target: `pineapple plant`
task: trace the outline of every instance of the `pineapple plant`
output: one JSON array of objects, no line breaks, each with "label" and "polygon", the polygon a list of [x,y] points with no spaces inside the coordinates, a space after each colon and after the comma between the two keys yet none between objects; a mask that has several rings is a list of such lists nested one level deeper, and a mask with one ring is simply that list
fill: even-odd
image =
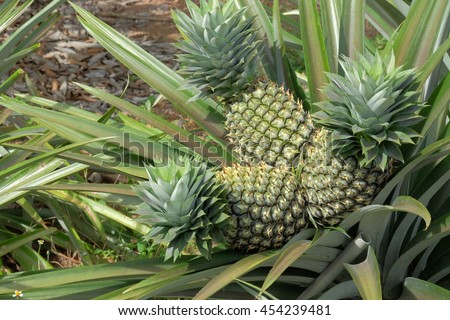
[{"label": "pineapple plant", "polygon": [[[406,19],[387,47],[395,47],[396,64],[410,68],[417,67],[420,72],[420,88],[429,107],[421,115],[430,115],[425,124],[414,125],[415,129],[422,134],[424,138],[418,138],[418,143],[404,155],[406,165],[397,166],[401,160],[395,150],[395,145],[409,142],[402,133],[404,128],[410,126],[408,118],[417,116],[411,104],[421,107],[409,93],[420,89],[415,89],[412,81],[410,87],[406,78],[401,80],[399,69],[395,81],[404,85],[387,85],[388,89],[369,104],[367,99],[357,106],[355,101],[360,102],[362,96],[369,97],[360,93],[373,88],[367,81],[370,77],[366,75],[358,78],[363,80],[361,85],[357,82],[352,82],[355,75],[340,73],[344,78],[330,84],[336,88],[336,94],[330,93],[319,98],[312,96],[312,88],[322,88],[329,80],[325,77],[326,81],[313,81],[325,75],[324,71],[338,73],[331,63],[334,57],[338,57],[342,47],[341,43],[335,52],[332,47],[320,47],[320,38],[316,37],[313,28],[307,29],[308,34],[302,36],[306,64],[320,62],[320,54],[326,55],[331,66],[326,66],[307,72],[307,80],[310,87],[304,105],[309,106],[314,127],[306,142],[302,144],[292,166],[283,164],[271,165],[264,160],[253,159],[252,149],[244,146],[236,148],[236,164],[215,171],[214,184],[222,183],[226,190],[218,198],[226,200],[224,210],[230,217],[220,228],[226,239],[239,249],[246,250],[249,242],[261,243],[253,240],[264,240],[265,232],[269,233],[271,228],[263,229],[267,225],[276,225],[272,229],[278,232],[270,234],[276,238],[283,231],[283,237],[288,237],[276,222],[266,222],[268,208],[275,208],[270,204],[261,203],[261,196],[256,189],[260,183],[264,186],[264,198],[274,194],[283,195],[283,204],[292,199],[290,189],[280,189],[289,186],[298,186],[295,194],[303,211],[304,220],[313,220],[319,227],[319,223],[325,225],[336,224],[357,205],[349,205],[349,209],[343,209],[337,203],[346,204],[348,199],[354,201],[365,198],[360,205],[364,205],[376,190],[378,184],[384,184],[394,169],[395,178],[386,185],[376,199],[378,205],[358,210],[357,214],[345,220],[336,228],[323,232],[314,233],[313,229],[302,230],[289,245],[280,250],[251,255],[229,251],[215,252],[211,261],[186,256],[179,264],[160,264],[160,258],[150,258],[124,262],[117,266],[105,265],[92,266],[91,271],[97,270],[95,279],[91,281],[92,273],[87,274],[82,268],[75,268],[70,273],[65,270],[47,270],[40,272],[35,270],[31,273],[24,272],[12,278],[7,276],[2,279],[2,294],[10,296],[10,290],[31,281],[36,284],[33,293],[36,297],[47,298],[50,290],[55,298],[67,297],[64,291],[52,290],[54,286],[47,283],[56,276],[61,280],[64,273],[68,283],[73,283],[73,275],[77,274],[78,282],[84,285],[91,283],[98,287],[101,280],[106,280],[103,289],[80,293],[80,298],[148,299],[158,297],[169,298],[190,297],[195,295],[196,299],[219,298],[269,298],[288,299],[307,299],[315,297],[326,299],[360,298],[373,299],[418,298],[414,295],[419,287],[419,297],[424,295],[422,288],[428,287],[436,299],[448,296],[448,292],[440,291],[439,285],[448,289],[447,274],[444,269],[448,250],[445,241],[448,237],[449,216],[447,212],[449,198],[446,186],[448,182],[448,107],[449,77],[432,79],[427,80],[437,62],[448,49],[450,44],[439,46],[442,41],[430,42],[430,34],[438,34],[439,26],[445,27],[446,21],[439,23],[440,12],[445,19],[449,6],[444,2],[431,3],[416,1],[411,6]],[[225,123],[232,107],[242,95],[237,91],[229,94],[229,99],[220,99],[218,95],[208,100],[209,92],[197,100],[188,102],[189,97],[199,93],[197,89],[179,90],[184,79],[135,45],[117,32],[80,8],[72,4],[80,15],[80,20],[99,41],[122,62],[182,110],[186,109],[188,113],[200,116],[193,119],[201,124],[199,118],[209,125],[201,128],[219,128],[206,132],[216,141],[216,137],[222,137],[222,126],[218,119]],[[81,119],[73,117],[67,119],[63,111],[48,110],[49,106],[35,100],[32,104],[27,104],[22,100],[13,104],[10,100],[2,97],[2,103],[15,111],[38,118],[46,116],[47,120],[38,125],[68,141],[79,141],[78,133],[108,137],[112,135],[111,127],[137,132],[136,126],[125,123],[115,123],[107,129],[106,125],[88,117]],[[161,127],[169,123],[154,121],[154,115],[113,96],[90,88],[89,92],[145,122]],[[168,224],[164,225],[163,219],[170,216],[165,214],[165,203],[149,200],[149,206],[159,203],[157,208],[148,209],[148,217],[140,216],[150,224],[151,215],[157,216],[161,227],[167,228],[158,235],[161,241],[170,232],[177,232],[182,229],[195,241],[196,228],[189,223],[189,219],[183,218],[187,222],[185,227],[177,229]],[[318,26],[326,20],[327,12],[326,7],[321,8],[321,22],[317,14],[313,14],[317,9],[315,0],[299,1],[299,11],[305,18],[300,19],[301,25]],[[344,14],[338,15],[339,20],[336,26],[345,26],[346,20],[350,26],[355,26],[355,20],[364,19],[364,15],[356,16],[353,9],[359,5],[374,9],[369,2],[359,2],[351,6],[339,1],[331,1],[342,14],[352,8],[351,20]],[[155,154],[143,152],[142,156],[152,164],[147,170],[152,172],[153,177],[148,179],[156,185],[146,187],[148,193],[155,191],[162,180],[156,177],[158,170],[153,170]],[[146,172],[141,168],[130,168],[123,166],[125,173],[138,178],[146,178]],[[132,227],[141,234],[148,234],[150,227],[137,223],[130,225],[133,221],[125,220],[127,228]],[[384,98],[393,96],[396,106],[385,103],[389,106],[382,113],[373,101],[377,100],[382,106]],[[106,213],[110,216],[111,211],[99,209],[104,201],[93,201],[84,197],[95,212]],[[373,240],[367,247],[351,246],[361,240],[361,231]],[[359,295],[353,286],[349,286],[347,271],[339,271],[343,262],[360,293]],[[114,198],[115,204],[125,201],[133,207],[138,199],[133,198],[131,202],[122,197],[113,196],[108,199]],[[266,179],[272,175],[283,183],[279,190],[273,188],[271,181]],[[357,84],[353,86],[356,90],[348,94],[338,86],[346,87],[345,81]],[[246,86],[245,92],[249,95],[258,84],[252,79]],[[353,256],[362,256],[367,252],[366,260],[353,265]],[[265,22],[264,33],[270,38],[270,16]],[[269,87],[271,83],[262,77],[263,72],[255,79]],[[201,214],[200,210],[191,216],[197,221],[206,221],[205,225],[210,223],[206,220],[200,219]],[[377,79],[373,91],[375,96],[383,81],[377,82],[380,76],[373,76]],[[331,37],[339,36],[339,32],[318,32],[319,37],[325,34]],[[90,185],[88,190],[105,191],[104,186]],[[128,188],[120,188],[113,191],[125,195],[130,195]],[[243,216],[242,227],[250,226],[255,228],[238,229],[239,214]],[[314,45],[319,43],[318,48],[323,50],[307,50],[308,43]],[[164,191],[174,193],[172,201],[178,198],[173,191],[178,188],[172,186]],[[417,56],[430,58],[431,53],[434,57],[425,63],[421,59],[413,60]],[[121,278],[118,285],[110,287],[111,279]],[[144,142],[149,136],[148,126],[142,133]],[[164,132],[173,137],[173,126],[169,126]],[[201,118],[206,114],[201,107],[210,106],[208,117]],[[217,100],[223,105],[224,113],[218,117],[216,112],[223,109],[218,105]],[[250,3],[258,5],[259,1],[240,0],[239,3]],[[370,118],[371,113],[364,111],[367,107],[373,108],[374,118]],[[266,278],[266,271],[271,264],[275,266]],[[259,16],[255,21],[261,21],[265,12],[259,11]],[[277,17],[275,7],[278,1],[274,1],[274,24]],[[59,193],[40,189],[38,193],[52,192],[52,196]],[[240,237],[245,238],[240,247],[236,245]],[[277,83],[272,84],[281,90],[283,81]],[[315,201],[312,191],[323,198]],[[359,61],[362,57],[350,55],[352,60]],[[318,114],[312,114],[319,106],[323,112]],[[227,124],[229,139],[233,139],[233,135]],[[368,125],[377,119],[381,121],[378,125]],[[313,217],[313,206],[320,211]],[[390,134],[383,140],[382,130]],[[90,195],[106,200],[102,194]],[[296,260],[292,265],[288,258],[294,256]],[[182,178],[179,172],[177,178],[173,178],[174,183]],[[281,217],[288,213],[289,209],[276,216]],[[250,208],[258,212],[251,217]],[[266,245],[279,246],[281,241]],[[71,133],[75,130],[76,134],[65,134],[66,128]],[[331,214],[324,218],[324,209]],[[333,190],[334,194],[329,195],[325,190]],[[406,134],[413,138],[416,134],[410,132]],[[250,192],[241,193],[247,186]],[[384,52],[382,60],[389,60]],[[365,189],[370,196],[362,196]],[[179,169],[184,174],[189,175],[188,171]],[[254,239],[246,233],[255,233]],[[63,129],[59,131],[55,124],[60,125]],[[373,139],[376,141],[375,147],[371,147]],[[48,188],[57,188],[62,186],[52,185]],[[379,268],[366,268],[369,264]],[[235,139],[237,146],[242,139]],[[241,150],[248,150],[243,157]],[[199,163],[193,163],[191,167],[197,167]],[[283,279],[277,280],[283,271]],[[261,286],[259,294],[254,290]],[[384,128],[376,132],[377,126]],[[335,197],[346,194],[342,199]],[[121,170],[115,167],[107,170]],[[60,288],[62,281],[55,285]],[[366,54],[364,59],[372,59]],[[290,220],[282,223],[290,225]],[[321,104],[314,104],[319,101],[325,101]],[[325,107],[329,102],[330,110]],[[323,28],[332,26],[323,24]],[[394,143],[394,149],[388,143]],[[78,188],[87,188],[80,184]],[[172,206],[168,200],[166,206]],[[308,187],[307,183],[316,184]],[[414,200],[411,195],[421,200]],[[256,113],[260,108],[254,107]],[[399,116],[403,109],[405,114]],[[291,171],[297,179],[292,178]],[[212,1],[201,1],[206,4]],[[416,77],[413,73],[410,80]],[[38,109],[35,104],[43,107]],[[248,289],[249,283],[253,290]],[[414,37],[414,43],[409,42]],[[206,192],[206,197],[212,193]],[[220,290],[220,295],[214,294]],[[339,213],[340,208],[345,211]],[[342,231],[347,233],[343,236]]]},{"label": "pineapple plant", "polygon": [[[383,59],[379,53],[360,55],[354,60],[344,57],[340,62],[344,76],[329,73],[330,84],[322,90],[329,100],[318,104],[321,111],[311,116],[285,87],[255,75],[259,61],[254,57],[258,52],[258,39],[243,48],[240,40],[257,32],[251,31],[253,18],[236,20],[226,18],[234,1],[228,1],[223,7],[218,1],[211,1],[209,5],[203,4],[200,8],[188,2],[192,20],[182,13],[175,13],[177,25],[184,37],[180,48],[186,52],[180,55],[184,75],[188,75],[187,84],[202,83],[198,88],[205,94],[213,98],[218,96],[224,107],[226,115],[225,127],[240,164],[248,167],[237,166],[225,169],[220,177],[230,189],[231,215],[235,217],[235,225],[247,227],[248,223],[240,223],[242,214],[257,221],[268,208],[258,204],[252,191],[264,185],[267,190],[280,190],[269,183],[259,181],[264,170],[267,176],[278,167],[291,167],[298,171],[298,186],[294,201],[301,212],[315,225],[336,225],[349,213],[370,203],[388,180],[393,168],[394,161],[403,161],[400,146],[406,143],[413,143],[412,139],[419,136],[411,127],[422,119],[418,114],[424,104],[418,102],[419,92],[415,91],[417,76],[414,69],[405,70],[401,67],[396,67],[394,55],[390,54]],[[224,56],[228,62],[230,57],[236,57],[243,63],[235,68],[223,61]],[[240,45],[232,49],[217,39],[224,39]],[[295,215],[299,225],[306,226],[306,221],[302,215]],[[279,202],[273,207],[290,215]],[[277,198],[276,194],[267,193],[266,199]],[[248,175],[246,183],[241,183],[242,175]],[[246,75],[247,82],[241,84],[242,75]],[[244,15],[244,7],[235,13]],[[240,232],[236,242],[241,243]],[[245,54],[240,55],[239,50],[245,50]],[[252,206],[258,206],[258,210],[254,210]]]},{"label": "pineapple plant", "polygon": [[410,127],[423,119],[419,114],[425,104],[419,102],[420,93],[416,91],[417,81],[417,74],[414,69],[405,70],[401,67],[395,67],[395,58],[393,54],[388,55],[383,59],[379,53],[373,54],[358,55],[358,60],[352,60],[344,57],[340,62],[344,75],[329,74],[330,84],[323,89],[329,100],[318,104],[322,111],[315,114],[318,129],[312,134],[301,159],[301,183],[307,205],[306,210],[311,220],[323,225],[336,225],[349,213],[363,206],[370,204],[389,178],[393,169],[394,161],[404,161],[400,146],[414,143],[412,139],[420,135]]},{"label": "pineapple plant", "polygon": [[227,229],[229,217],[224,210],[227,205],[223,194],[225,190],[216,180],[214,171],[206,166],[206,164],[191,157],[173,155],[170,159],[158,161],[153,165],[148,165],[146,169],[149,179],[134,187],[135,192],[144,201],[136,212],[139,216],[140,221],[153,227],[151,231],[146,236],[147,240],[153,240],[153,244],[165,243],[169,245],[164,256],[166,260],[171,259],[176,260],[181,254],[184,248],[189,245],[191,240],[194,239],[196,246],[202,255],[210,257],[213,241],[224,243],[223,230]]}]

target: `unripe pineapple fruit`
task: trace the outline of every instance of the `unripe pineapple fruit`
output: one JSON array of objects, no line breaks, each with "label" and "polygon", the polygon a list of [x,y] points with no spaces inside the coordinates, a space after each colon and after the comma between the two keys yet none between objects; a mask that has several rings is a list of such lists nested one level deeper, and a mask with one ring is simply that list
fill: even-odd
[{"label": "unripe pineapple fruit", "polygon": [[280,247],[306,226],[303,198],[299,189],[299,183],[291,168],[284,166],[274,167],[261,163],[253,167],[237,165],[225,168],[217,173],[218,180],[224,184],[229,191],[227,198],[231,209],[232,228],[224,234],[228,242],[234,248],[245,250],[265,250]]},{"label": "unripe pineapple fruit", "polygon": [[300,166],[301,187],[305,200],[305,209],[311,221],[320,225],[336,225],[346,216],[357,209],[370,204],[389,178],[390,168],[384,171],[374,165],[362,168],[355,157],[344,158],[338,154],[333,156],[329,131],[320,128],[312,134],[310,141],[305,147]]},{"label": "unripe pineapple fruit", "polygon": [[313,123],[308,113],[304,111],[301,104],[284,88],[271,81],[258,82],[245,92],[239,95],[234,103],[229,106],[225,126],[229,133],[228,136],[240,160],[249,163],[257,163],[262,162],[274,166],[294,166],[300,154],[301,148],[307,141],[313,129]]}]

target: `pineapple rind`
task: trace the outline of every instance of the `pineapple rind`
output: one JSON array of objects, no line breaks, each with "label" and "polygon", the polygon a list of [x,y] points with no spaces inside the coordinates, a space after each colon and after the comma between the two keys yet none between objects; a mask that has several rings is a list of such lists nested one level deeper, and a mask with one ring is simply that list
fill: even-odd
[{"label": "pineapple rind", "polygon": [[241,250],[254,250],[258,251],[280,247],[306,226],[304,211],[303,197],[299,190],[298,180],[290,168],[284,166],[274,167],[263,163],[253,166],[247,166],[235,165],[231,167],[227,167],[217,173],[217,179],[223,183],[229,191],[227,199],[230,205],[232,228],[225,233],[225,238],[232,247]]},{"label": "pineapple rind", "polygon": [[311,118],[298,101],[287,91],[282,86],[270,81],[259,81],[250,89],[243,94],[241,99],[230,105],[225,126],[228,131],[228,136],[240,161],[244,163],[255,164],[262,162],[272,166],[295,166],[300,155],[302,146],[307,142],[314,128]]},{"label": "pineapple rind", "polygon": [[361,167],[355,157],[344,158],[339,155],[332,154],[330,144],[330,132],[324,129],[319,129],[311,136],[310,143],[304,147],[304,156],[301,161],[300,182],[304,197],[306,211],[310,220],[319,225],[328,226],[336,225],[352,212],[362,207],[370,204],[389,178],[391,172],[392,162],[390,162],[386,170],[382,170],[374,165],[367,167]]}]

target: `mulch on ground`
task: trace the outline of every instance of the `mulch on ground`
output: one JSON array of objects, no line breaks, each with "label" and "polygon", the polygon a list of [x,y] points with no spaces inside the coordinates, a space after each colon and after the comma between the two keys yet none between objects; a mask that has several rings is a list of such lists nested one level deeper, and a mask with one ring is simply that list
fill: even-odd
[{"label": "mulch on ground", "polygon": [[[141,80],[135,76],[96,42],[77,20],[75,12],[69,4],[64,4],[59,10],[61,17],[57,24],[52,28],[41,42],[41,47],[37,52],[22,60],[17,66],[25,71],[42,97],[69,104],[103,114],[109,106],[91,96],[72,82],[78,82],[102,89],[138,105],[143,104],[150,97],[158,94]],[[125,1],[111,0],[76,0],[72,2],[79,5],[116,29],[174,70],[178,68],[175,56],[177,50],[173,44],[179,37],[178,31],[171,18],[171,10],[175,8],[185,9],[184,0],[129,0]],[[164,115],[167,119],[181,121],[181,116],[167,103],[162,102],[153,110],[157,113]],[[21,92],[28,92],[25,80],[16,82],[13,90]],[[36,1],[28,14],[35,12],[49,1]],[[27,14],[21,20],[27,19]]]}]

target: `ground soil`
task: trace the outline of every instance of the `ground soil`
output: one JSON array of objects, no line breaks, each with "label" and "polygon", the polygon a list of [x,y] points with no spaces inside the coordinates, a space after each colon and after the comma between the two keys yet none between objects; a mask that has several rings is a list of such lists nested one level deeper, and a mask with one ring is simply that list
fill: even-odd
[{"label": "ground soil", "polygon": [[[40,93],[44,97],[78,106],[99,113],[105,112],[109,106],[91,96],[75,85],[73,82],[79,82],[105,90],[116,95],[122,95],[126,99],[136,104],[143,104],[150,97],[158,94],[142,81],[133,75],[93,39],[77,20],[75,12],[68,3],[59,8],[61,18],[42,41],[39,51],[22,60],[17,67],[23,68]],[[173,45],[180,36],[171,18],[171,10],[176,9],[185,10],[185,0],[76,0],[72,1],[95,15],[135,42],[158,59],[173,69],[177,69],[178,65],[175,58],[177,50]],[[163,115],[171,120],[182,120],[180,115],[171,108],[169,103],[162,102],[155,108],[155,112]],[[13,90],[21,92],[28,92],[25,81],[18,81]],[[30,14],[50,2],[51,1],[36,1],[31,9]]]}]

